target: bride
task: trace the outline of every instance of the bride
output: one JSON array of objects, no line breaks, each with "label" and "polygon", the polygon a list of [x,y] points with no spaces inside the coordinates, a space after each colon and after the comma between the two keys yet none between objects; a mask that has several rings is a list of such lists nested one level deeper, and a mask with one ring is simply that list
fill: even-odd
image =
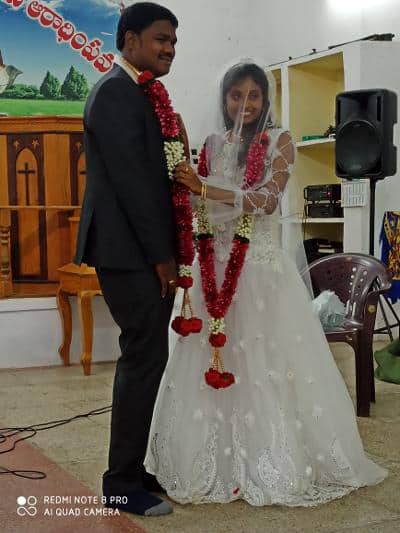
[{"label": "bride", "polygon": [[198,260],[193,267],[194,286],[191,292],[193,308],[203,321],[203,331],[180,338],[166,368],[155,408],[145,464],[147,470],[154,474],[172,499],[181,503],[221,503],[242,499],[255,506],[278,504],[292,506],[312,506],[340,497],[359,487],[376,484],[386,477],[386,471],[365,456],[357,427],[353,405],[333,358],[317,317],[312,312],[309,293],[300,275],[293,256],[283,244],[280,205],[295,158],[295,148],[289,132],[276,127],[272,114],[273,93],[271,84],[261,68],[251,63],[241,63],[228,70],[223,79],[220,98],[222,129],[207,138],[199,163],[198,174],[184,162],[176,166],[175,177],[198,197]]}]

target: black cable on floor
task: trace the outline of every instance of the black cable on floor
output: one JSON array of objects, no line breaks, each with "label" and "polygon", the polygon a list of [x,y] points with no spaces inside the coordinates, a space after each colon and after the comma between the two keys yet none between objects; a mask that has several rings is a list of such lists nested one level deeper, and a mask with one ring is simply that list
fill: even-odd
[{"label": "black cable on floor", "polygon": [[[86,418],[106,413],[111,411],[111,406],[107,406],[101,408],[95,409],[87,413],[76,415],[71,418],[51,421],[22,427],[0,428],[0,444],[3,444],[16,435],[20,433],[30,432],[30,434],[16,439],[13,443],[12,446],[5,450],[0,450],[0,455],[14,451],[17,443],[34,437],[39,431],[43,431],[67,424],[75,420],[82,418]],[[32,470],[9,470],[8,468],[0,466],[0,474],[9,474],[28,479],[37,480],[46,478],[47,476],[44,472]]]},{"label": "black cable on floor", "polygon": [[31,470],[10,470],[4,467],[0,467],[0,475],[3,474],[10,474],[27,479],[36,480],[43,479],[47,477],[47,476],[44,472]]}]

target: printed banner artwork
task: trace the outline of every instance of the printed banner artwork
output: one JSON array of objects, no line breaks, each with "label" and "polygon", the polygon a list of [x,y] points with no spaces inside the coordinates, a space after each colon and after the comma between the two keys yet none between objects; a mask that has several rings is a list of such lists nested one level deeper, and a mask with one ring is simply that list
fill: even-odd
[{"label": "printed banner artwork", "polygon": [[90,89],[100,76],[112,69],[115,54],[115,30],[121,7],[121,2],[112,0],[86,0],[83,7],[81,0],[0,0],[0,116],[15,115],[54,114],[78,115],[82,113],[85,101]]}]

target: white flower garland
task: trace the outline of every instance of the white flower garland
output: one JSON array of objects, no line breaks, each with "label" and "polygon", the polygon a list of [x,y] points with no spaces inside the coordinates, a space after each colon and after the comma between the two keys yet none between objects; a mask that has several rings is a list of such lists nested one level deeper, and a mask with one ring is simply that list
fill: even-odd
[{"label": "white flower garland", "polygon": [[253,228],[254,220],[254,216],[252,215],[246,214],[242,214],[238,222],[235,233],[241,237],[245,238],[249,240],[251,236]]},{"label": "white flower garland", "polygon": [[206,234],[213,235],[212,225],[210,224],[207,216],[207,211],[206,204],[204,200],[199,200],[196,211],[197,213],[197,234]]},{"label": "white flower garland", "polygon": [[[198,224],[197,233],[200,234],[204,234],[213,235],[213,230],[211,225],[208,219],[207,212],[206,204],[204,200],[200,200],[197,205],[197,226]],[[239,218],[235,231],[235,234],[246,239],[250,240],[252,234],[254,222],[254,215],[246,214],[242,214]]]},{"label": "white flower garland", "polygon": [[178,273],[179,277],[191,277],[192,275],[192,267],[189,265],[179,265],[179,271]]},{"label": "white flower garland", "polygon": [[168,141],[164,141],[164,150],[166,158],[167,165],[169,178],[173,180],[173,173],[176,165],[185,159],[184,146],[182,142],[178,140],[170,140]]},{"label": "white flower garland", "polygon": [[210,334],[214,334],[223,333],[225,329],[225,323],[224,318],[210,318],[209,321],[209,332]]}]

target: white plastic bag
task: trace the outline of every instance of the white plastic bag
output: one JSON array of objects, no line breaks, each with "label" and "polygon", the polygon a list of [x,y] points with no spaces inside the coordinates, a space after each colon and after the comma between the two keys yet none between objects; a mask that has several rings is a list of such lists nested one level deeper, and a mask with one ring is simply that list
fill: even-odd
[{"label": "white plastic bag", "polygon": [[327,331],[339,328],[343,325],[346,311],[345,306],[334,292],[330,290],[325,290],[319,294],[319,296],[312,301],[312,308],[314,312],[319,318],[324,330]]}]

